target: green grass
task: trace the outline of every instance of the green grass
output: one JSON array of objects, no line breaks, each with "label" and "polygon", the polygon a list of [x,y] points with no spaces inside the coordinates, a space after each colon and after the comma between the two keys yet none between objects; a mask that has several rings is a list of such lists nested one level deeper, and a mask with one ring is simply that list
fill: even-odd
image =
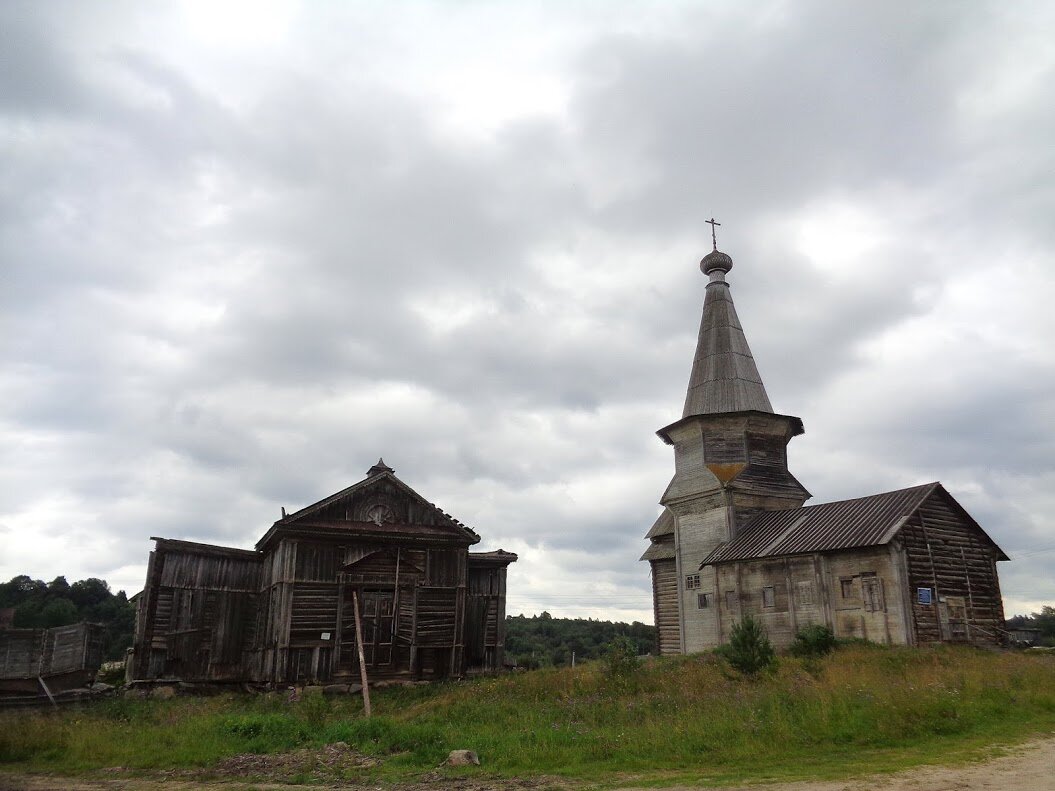
[{"label": "green grass", "polygon": [[226,756],[312,748],[339,741],[384,760],[379,768],[354,770],[357,777],[387,780],[417,777],[436,768],[451,749],[470,748],[482,755],[483,767],[445,771],[496,776],[551,775],[600,783],[709,783],[814,777],[833,778],[978,757],[994,744],[1005,744],[1055,729],[1055,656],[1000,654],[960,648],[913,650],[854,645],[819,660],[782,658],[776,671],[744,679],[713,655],[653,660],[629,676],[609,677],[600,663],[457,683],[379,690],[373,696],[375,717],[364,720],[358,698],[333,700],[310,696],[290,705],[282,695],[111,701],[75,711],[0,714],[0,769],[78,774],[115,765],[138,771],[211,766]]}]

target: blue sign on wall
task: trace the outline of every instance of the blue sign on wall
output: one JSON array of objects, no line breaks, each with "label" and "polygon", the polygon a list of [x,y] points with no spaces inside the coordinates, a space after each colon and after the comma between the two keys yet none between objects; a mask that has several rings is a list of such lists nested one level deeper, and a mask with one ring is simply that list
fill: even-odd
[{"label": "blue sign on wall", "polygon": [[919,604],[928,605],[932,604],[932,589],[928,587],[922,587],[917,589],[917,598]]}]

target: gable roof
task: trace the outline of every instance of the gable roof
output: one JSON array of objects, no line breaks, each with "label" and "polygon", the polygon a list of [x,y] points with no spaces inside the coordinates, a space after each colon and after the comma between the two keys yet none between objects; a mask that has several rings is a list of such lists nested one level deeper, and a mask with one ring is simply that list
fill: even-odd
[{"label": "gable roof", "polygon": [[[357,522],[312,517],[333,504],[386,482],[391,483],[396,488],[431,512],[435,515],[436,525],[419,526],[422,529],[437,535],[444,534],[459,538],[470,544],[478,543],[481,539],[476,532],[427,500],[396,476],[392,469],[380,461],[368,471],[366,478],[340,491],[277,520],[255,546],[259,551],[270,542],[277,533],[301,527],[310,527],[374,532],[381,533],[405,532],[408,526]],[[416,525],[411,529],[418,530]]]},{"label": "gable roof", "polygon": [[733,561],[876,546],[888,543],[929,496],[940,491],[975,528],[982,529],[937,481],[919,486],[854,499],[761,513],[749,522],[734,540],[718,547],[707,556],[700,566]]}]

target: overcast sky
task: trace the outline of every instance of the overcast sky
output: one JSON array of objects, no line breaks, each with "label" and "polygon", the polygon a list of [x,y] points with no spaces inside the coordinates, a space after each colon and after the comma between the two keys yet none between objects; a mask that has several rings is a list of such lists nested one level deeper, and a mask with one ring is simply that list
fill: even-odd
[{"label": "overcast sky", "polygon": [[680,417],[705,290],[697,261],[710,249],[709,216],[720,220],[719,246],[733,257],[732,293],[775,411],[803,417],[807,432],[789,446],[790,467],[819,503],[940,480],[1014,560],[999,566],[1008,616],[1055,602],[1055,99],[1055,5],[1049,2],[844,3],[830,2],[317,2],[6,2],[0,11],[0,576],[101,577],[130,594],[142,588],[151,535],[250,548],[276,518],[357,482],[381,455],[401,479],[482,534],[481,548],[519,552],[509,580],[509,612],[652,621],[648,565],[639,559],[674,457],[653,432]]}]

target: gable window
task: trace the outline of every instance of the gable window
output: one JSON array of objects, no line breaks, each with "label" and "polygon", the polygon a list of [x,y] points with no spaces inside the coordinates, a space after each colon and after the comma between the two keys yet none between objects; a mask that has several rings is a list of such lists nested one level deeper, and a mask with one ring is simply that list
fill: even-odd
[{"label": "gable window", "polygon": [[713,594],[709,593],[698,593],[698,609],[707,609],[711,607],[712,597]]},{"label": "gable window", "polygon": [[685,588],[688,590],[701,588],[700,574],[693,574],[691,575],[687,575],[685,579]]},{"label": "gable window", "polygon": [[762,606],[765,608],[771,608],[775,607],[775,586],[765,586],[762,590]]}]

